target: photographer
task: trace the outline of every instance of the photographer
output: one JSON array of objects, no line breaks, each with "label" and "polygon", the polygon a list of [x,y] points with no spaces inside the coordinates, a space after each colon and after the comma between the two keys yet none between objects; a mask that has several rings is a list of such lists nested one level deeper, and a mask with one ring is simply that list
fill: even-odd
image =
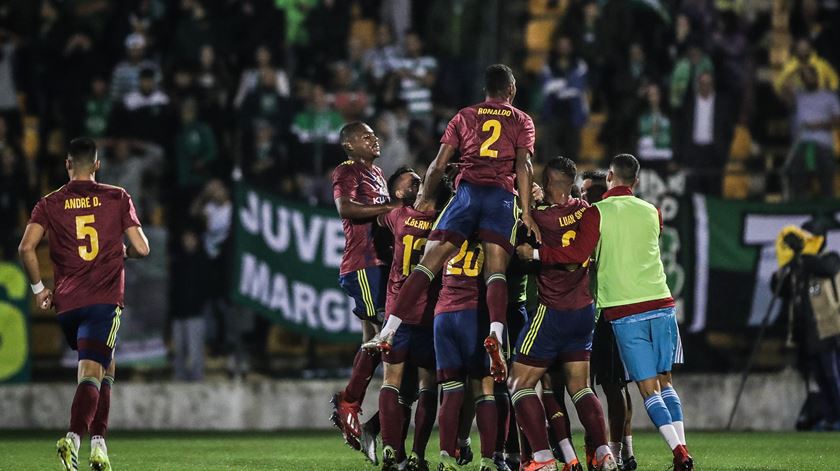
[{"label": "photographer", "polygon": [[797,423],[797,429],[830,430],[840,430],[840,310],[838,304],[838,292],[840,288],[840,256],[835,252],[825,252],[825,227],[820,223],[812,221],[805,224],[802,229],[791,226],[784,228],[777,238],[777,255],[781,269],[773,275],[771,282],[774,292],[780,279],[779,295],[783,302],[783,311],[789,319],[792,338],[797,347],[797,367],[808,385],[813,378],[819,388],[818,404],[813,404],[811,396],[804,406]]}]

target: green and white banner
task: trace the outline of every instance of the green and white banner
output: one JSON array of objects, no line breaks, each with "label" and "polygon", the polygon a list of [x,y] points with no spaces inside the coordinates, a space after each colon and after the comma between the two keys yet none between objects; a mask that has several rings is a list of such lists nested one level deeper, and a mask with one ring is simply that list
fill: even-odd
[{"label": "green and white banner", "polygon": [[[837,227],[840,220],[840,201],[832,201],[772,204],[755,202],[725,200],[694,195],[691,202],[693,208],[694,290],[690,332],[709,330],[722,331],[760,325],[772,299],[770,280],[772,273],[778,269],[774,243],[782,228],[788,225],[800,226],[807,221],[815,219],[823,221],[830,228],[826,237],[827,250],[840,251],[840,231]],[[781,309],[780,302],[770,316],[771,323],[778,318]]]},{"label": "green and white banner", "polygon": [[234,282],[231,288],[233,300],[252,309],[285,327],[322,340],[338,342],[359,342],[361,325],[352,312],[353,302],[338,286],[338,270],[344,247],[344,235],[341,221],[334,210],[310,207],[273,196],[245,184],[239,184],[236,191],[234,270]]}]

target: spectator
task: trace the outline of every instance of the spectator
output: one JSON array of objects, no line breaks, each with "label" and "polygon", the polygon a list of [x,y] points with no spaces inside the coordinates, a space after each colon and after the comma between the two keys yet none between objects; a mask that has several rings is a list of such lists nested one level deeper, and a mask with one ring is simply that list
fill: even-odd
[{"label": "spectator", "polygon": [[381,3],[379,15],[381,19],[380,28],[384,27],[390,32],[392,32],[397,44],[401,43],[411,26],[412,0],[389,0]]},{"label": "spectator", "polygon": [[196,60],[199,56],[200,50],[204,45],[211,44],[217,39],[213,23],[207,12],[205,6],[201,0],[180,0],[181,17],[176,26],[171,51],[167,56],[171,64],[188,63],[194,65]]},{"label": "spectator", "polygon": [[155,77],[155,72],[151,69],[143,69],[140,74],[140,81],[138,89],[125,95],[119,112],[115,113],[118,126],[118,133],[124,136],[148,141],[163,145],[167,144],[171,135],[169,119],[169,97],[158,87]]},{"label": "spectator", "polygon": [[671,75],[670,90],[670,105],[673,111],[682,110],[686,105],[685,98],[694,94],[693,86],[697,83],[700,75],[705,73],[714,74],[714,67],[712,61],[698,44],[694,43],[689,46],[686,54],[678,60],[674,67]]},{"label": "spectator", "polygon": [[555,42],[548,61],[541,75],[543,103],[541,114],[549,131],[549,137],[543,143],[546,147],[545,155],[550,156],[563,155],[577,157],[580,145],[580,131],[587,121],[589,112],[587,99],[588,87],[588,68],[586,63],[575,54],[571,38],[567,36],[559,36]]},{"label": "spectator", "polygon": [[149,180],[155,180],[163,171],[163,148],[151,142],[121,138],[100,140],[98,144],[102,164],[97,176],[97,180],[104,183],[122,187],[132,196],[137,213],[143,221],[151,210],[159,204],[157,189],[146,184]]},{"label": "spectator", "polygon": [[17,48],[16,41],[10,32],[4,29],[0,28],[0,115],[5,119],[9,134],[14,142],[18,142],[22,134],[22,126],[20,112],[18,108],[16,78],[16,54]]},{"label": "spectator", "polygon": [[739,17],[733,11],[726,11],[721,13],[719,20],[720,26],[712,38],[714,63],[718,65],[717,80],[721,85],[719,92],[731,97],[739,97],[743,95],[749,81],[750,59],[747,38],[740,23]]},{"label": "spectator", "polygon": [[564,33],[569,36],[572,41],[574,49],[582,60],[588,65],[588,82],[591,89],[596,91],[601,89],[601,71],[606,66],[605,62],[614,58],[609,56],[609,51],[605,48],[604,23],[601,16],[601,8],[597,1],[587,0],[572,8],[564,20]]},{"label": "spectator", "polygon": [[612,75],[607,101],[609,111],[606,123],[600,135],[600,139],[606,146],[608,155],[615,155],[622,152],[626,152],[626,149],[635,147],[640,113],[644,110],[649,86],[657,76],[650,66],[643,48],[638,42],[632,42],[629,47],[624,67]]},{"label": "spectator", "polygon": [[383,112],[377,118],[375,124],[375,130],[376,134],[379,139],[382,158],[377,163],[380,167],[384,175],[390,175],[402,166],[413,167],[414,163],[409,152],[408,144],[405,136],[400,134],[397,129],[397,120],[393,113],[389,112]]},{"label": "spectator", "polygon": [[816,71],[818,89],[826,89],[834,91],[838,90],[838,77],[837,73],[830,64],[814,52],[810,43],[807,39],[801,38],[796,41],[794,49],[794,57],[790,58],[784,65],[782,70],[776,78],[774,84],[777,93],[781,95],[785,93],[784,88],[792,84],[794,92],[801,90],[805,87],[799,78],[802,77],[801,70],[808,66],[812,67]]},{"label": "spectator", "polygon": [[127,58],[116,65],[112,73],[111,80],[111,98],[118,101],[123,99],[126,95],[137,90],[139,86],[141,70],[152,70],[154,79],[159,80],[161,76],[159,67],[156,62],[145,58],[146,50],[146,41],[145,36],[135,33],[128,36],[125,41],[127,52]]},{"label": "spectator", "polygon": [[175,160],[177,171],[177,184],[182,189],[189,190],[203,187],[212,177],[217,154],[216,140],[210,127],[205,123],[197,119],[197,106],[194,100],[188,100],[183,103],[180,111],[181,119],[181,128],[176,137],[175,152]]},{"label": "spectator", "polygon": [[384,85],[386,78],[394,69],[401,54],[399,47],[393,40],[391,30],[387,23],[380,23],[377,29],[376,45],[365,53],[363,60],[366,73],[371,83],[371,89],[375,90],[380,88]]},{"label": "spectator", "polygon": [[347,63],[342,62],[338,62],[333,65],[333,100],[335,108],[341,115],[345,122],[360,120],[368,113],[369,99],[367,92],[362,88],[353,82],[352,72]]},{"label": "spectator", "polygon": [[[306,167],[312,174],[321,175],[326,169],[339,162],[341,158],[332,158],[336,153],[339,137],[339,133],[344,121],[341,116],[330,104],[324,89],[321,85],[315,85],[312,89],[309,103],[305,109],[295,115],[291,129],[293,133],[301,144],[311,144],[308,154],[312,156],[311,167]],[[331,145],[332,149],[328,149],[326,145]]]},{"label": "spectator", "polygon": [[272,67],[263,67],[259,72],[259,84],[247,94],[240,109],[240,121],[242,129],[246,131],[251,130],[255,120],[263,120],[273,124],[276,130],[284,134],[288,131],[288,118],[290,111],[289,100],[278,92],[277,85],[277,73]]},{"label": "spectator", "polygon": [[172,292],[172,311],[170,316],[172,321],[173,376],[176,381],[202,381],[204,376],[204,347],[209,304],[208,285],[211,281],[211,263],[195,230],[187,229],[181,236],[181,247],[175,258],[172,269],[172,277],[174,281]]},{"label": "spectator", "polygon": [[658,85],[652,84],[647,87],[646,95],[648,107],[647,111],[638,118],[638,154],[641,160],[671,160],[673,153],[671,146],[671,125],[670,120],[663,112],[661,108],[661,94]]},{"label": "spectator", "polygon": [[84,133],[87,137],[98,138],[104,137],[108,129],[108,124],[110,115],[112,108],[112,100],[108,92],[108,85],[104,78],[100,77],[95,77],[91,83],[91,92],[85,102]]},{"label": "spectator", "polygon": [[167,89],[170,100],[171,106],[176,109],[180,109],[185,101],[190,100],[198,100],[199,93],[195,81],[194,71],[186,65],[181,65],[172,71],[171,82]]},{"label": "spectator", "polygon": [[28,186],[28,170],[22,158],[8,142],[0,141],[0,220],[5,221],[0,226],[0,260],[12,260],[21,235],[19,231],[20,227],[18,222],[26,209],[23,202],[33,202],[33,193]]},{"label": "spectator", "polygon": [[[205,252],[211,259],[220,262],[224,251],[224,246],[230,234],[233,207],[229,191],[221,180],[215,179],[208,182],[203,191],[193,203],[191,212],[194,217],[201,217],[205,222],[205,230],[202,236],[202,241]],[[218,289],[217,293],[224,291],[226,285],[217,279]],[[223,263],[218,263],[220,271],[225,271]]]},{"label": "spectator", "polygon": [[680,13],[675,17],[674,36],[668,47],[668,54],[671,61],[676,62],[682,57],[686,55],[690,45],[694,39],[692,33],[691,23],[687,15]]},{"label": "spectator", "polygon": [[273,62],[271,51],[266,45],[260,45],[255,52],[255,67],[243,71],[240,80],[238,90],[234,99],[234,106],[239,109],[248,94],[259,86],[260,82],[260,71],[266,69],[271,69],[274,74],[274,84],[277,94],[284,98],[288,98],[290,94],[290,88],[288,76],[285,71],[277,67]]},{"label": "spectator", "polygon": [[722,185],[722,173],[727,160],[734,132],[734,114],[732,105],[724,95],[716,93],[712,73],[707,71],[698,75],[695,94],[686,106],[678,132],[681,133],[679,158],[681,163],[689,172],[686,183],[686,190],[720,197]]},{"label": "spectator", "polygon": [[248,144],[243,152],[242,165],[243,174],[250,183],[275,191],[284,189],[285,185],[280,178],[290,178],[293,172],[284,170],[292,170],[283,166],[285,160],[285,153],[276,140],[274,128],[266,121],[259,120],[254,124],[253,137],[253,142]]},{"label": "spectator", "polygon": [[840,66],[840,50],[836,47],[840,42],[840,28],[838,24],[838,11],[836,1],[834,10],[826,8],[821,9],[819,0],[799,0],[794,2],[789,21],[789,28],[791,35],[795,38],[807,38],[812,44],[818,55],[826,59],[836,71]]},{"label": "spectator", "polygon": [[394,71],[395,77],[398,82],[398,97],[407,103],[409,112],[412,118],[421,120],[426,126],[431,126],[432,112],[432,88],[435,83],[437,68],[437,61],[433,56],[423,55],[423,44],[418,34],[410,31],[405,37],[405,55],[397,60]]},{"label": "spectator", "polygon": [[224,131],[225,116],[228,100],[228,91],[231,85],[231,80],[226,69],[221,61],[217,60],[216,52],[210,44],[202,46],[200,50],[198,67],[196,71],[195,82],[199,95],[199,111],[202,118],[210,123],[212,128],[220,134]]},{"label": "spectator", "polygon": [[836,166],[832,130],[840,129],[840,101],[835,93],[820,87],[817,68],[806,66],[799,71],[804,88],[796,92],[793,76],[788,77],[788,81],[783,85],[788,102],[794,106],[793,124],[795,140],[784,169],[788,178],[787,193],[788,198],[807,198],[811,196],[811,180],[817,176],[820,188],[818,196],[825,198],[834,197],[834,174]]},{"label": "spectator", "polygon": [[349,83],[354,88],[366,88],[367,78],[365,71],[365,65],[364,61],[366,52],[362,41],[357,37],[351,36],[347,42],[347,56],[345,61],[339,61],[338,63],[346,64],[349,72]]}]

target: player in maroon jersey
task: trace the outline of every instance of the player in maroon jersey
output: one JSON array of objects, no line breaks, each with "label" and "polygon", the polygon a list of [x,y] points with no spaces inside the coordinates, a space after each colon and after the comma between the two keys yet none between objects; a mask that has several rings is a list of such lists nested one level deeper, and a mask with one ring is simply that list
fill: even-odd
[{"label": "player in maroon jersey", "polygon": [[[616,470],[617,464],[607,441],[602,408],[589,383],[589,363],[595,319],[594,303],[589,288],[588,263],[559,266],[542,266],[537,277],[540,304],[534,316],[528,321],[517,342],[517,354],[512,369],[509,383],[517,418],[534,451],[534,459],[529,469],[555,470],[554,458],[550,450],[545,425],[546,413],[533,388],[553,363],[560,362],[565,383],[583,425],[596,448],[595,467],[599,470]],[[570,159],[559,157],[548,162],[544,172],[544,190],[548,206],[543,206],[534,211],[534,218],[539,226],[545,242],[556,246],[567,245],[575,238],[580,219],[589,206],[585,201],[569,196],[576,177],[576,166]],[[566,471],[582,469],[568,437],[568,427],[562,414],[555,419],[553,413],[549,420],[559,440]]]},{"label": "player in maroon jersey", "polygon": [[489,323],[482,293],[484,288],[481,277],[485,256],[480,242],[467,240],[463,242],[458,252],[447,262],[442,279],[442,286],[435,309],[434,328],[434,341],[437,366],[437,379],[441,386],[442,398],[438,418],[440,434],[440,469],[447,471],[460,469],[457,464],[458,454],[457,439],[460,415],[465,394],[466,380],[472,380],[472,390],[475,396],[475,415],[481,441],[481,454],[480,471],[508,470],[503,454],[496,453],[498,414],[494,391],[495,383],[490,371],[490,363],[483,347],[482,337]]},{"label": "player in maroon jersey", "polygon": [[[505,273],[513,247],[517,217],[519,210],[525,227],[539,238],[539,231],[530,214],[530,194],[532,175],[530,159],[534,149],[534,126],[530,116],[511,105],[516,93],[516,83],[510,67],[496,63],[485,70],[485,101],[460,110],[450,122],[442,138],[438,154],[429,167],[423,185],[424,194],[434,194],[450,161],[458,150],[461,156],[461,171],[456,182],[457,192],[444,209],[433,228],[422,260],[417,264],[400,292],[393,313],[375,340],[366,344],[366,348],[388,349],[393,335],[401,323],[417,324],[420,320],[410,312],[448,259],[456,255],[463,242],[477,233],[486,255],[484,270],[487,304],[491,321],[486,346],[492,362],[491,368],[497,381],[503,382],[507,374],[500,343],[504,337],[508,293]],[[519,200],[521,208],[516,207],[514,184],[521,189]]]},{"label": "player in maroon jersey", "polygon": [[[383,470],[395,471],[404,467],[409,471],[428,471],[428,464],[425,459],[425,451],[434,423],[437,410],[437,390],[435,376],[432,322],[439,285],[432,285],[422,301],[417,304],[422,321],[417,325],[402,325],[395,334],[392,348],[382,354],[384,365],[383,385],[379,397],[379,416],[383,446]],[[398,293],[413,267],[419,260],[437,214],[434,199],[419,195],[420,177],[410,168],[402,167],[389,177],[388,186],[392,200],[402,200],[405,205],[377,218],[378,224],[389,229],[393,235],[394,254],[389,276],[386,299],[386,316],[390,313]],[[418,402],[415,418],[415,433],[411,456],[406,457],[404,442],[404,423],[409,420],[410,406],[416,396]],[[408,368],[418,368],[419,392],[414,384],[408,386],[404,381],[404,375],[413,374]],[[401,405],[400,397],[404,398]]]},{"label": "player in maroon jersey", "polygon": [[[95,143],[86,137],[72,140],[65,164],[70,181],[59,189],[41,198],[34,208],[19,247],[19,252],[38,305],[43,309],[56,308],[59,322],[71,347],[78,352],[78,384],[72,405],[69,432],[57,442],[58,456],[65,471],[77,471],[80,440],[88,432],[91,436],[91,468],[95,470],[111,470],[105,440],[110,404],[110,394],[115,372],[114,349],[117,339],[124,299],[124,258],[142,258],[149,254],[149,245],[138,220],[130,195],[121,188],[97,183],[94,177],[100,166]],[[48,238],[55,283],[54,291],[44,287],[35,250],[46,233]],[[124,236],[129,242],[124,246]]]},{"label": "player in maroon jersey", "polygon": [[[340,142],[348,158],[333,171],[333,190],[336,207],[342,221],[345,237],[345,246],[339,273],[339,284],[355,302],[354,314],[362,320],[364,342],[373,337],[381,324],[384,314],[385,293],[388,267],[378,256],[373,243],[373,233],[377,217],[404,205],[401,201],[390,202],[387,185],[381,170],[373,163],[380,155],[379,142],[373,131],[367,124],[358,121],[346,124],[340,131]],[[335,394],[332,401],[334,410],[331,420],[341,431],[347,443],[354,448],[361,451],[372,461],[376,461],[375,437],[365,433],[364,447],[361,442],[363,430],[358,417],[368,384],[380,360],[380,355],[372,355],[360,348],[356,355],[350,380],[344,391]]]}]

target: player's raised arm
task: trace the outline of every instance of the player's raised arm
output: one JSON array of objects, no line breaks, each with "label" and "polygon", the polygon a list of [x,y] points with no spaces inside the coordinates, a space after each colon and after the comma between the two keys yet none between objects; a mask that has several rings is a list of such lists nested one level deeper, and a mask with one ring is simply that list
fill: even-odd
[{"label": "player's raised arm", "polygon": [[[421,191],[422,195],[433,195],[437,194],[437,189],[445,173],[449,162],[455,153],[455,148],[448,144],[441,144],[438,154],[428,167]],[[422,203],[420,199],[417,204]],[[415,209],[419,209],[416,204]]]},{"label": "player's raised arm", "polygon": [[531,191],[533,180],[533,168],[530,159],[530,152],[525,148],[517,148],[516,153],[516,162],[515,162],[517,185],[519,189],[519,198],[522,212],[521,218],[527,230],[529,235],[533,234],[538,242],[541,244],[542,238],[538,227],[531,216]]},{"label": "player's raised arm", "polygon": [[147,238],[140,226],[133,226],[126,229],[124,233],[129,243],[126,249],[126,257],[131,258],[143,258],[149,255],[150,251],[149,243]]},{"label": "player's raised arm", "polygon": [[33,292],[35,295],[37,305],[44,309],[50,309],[52,305],[52,291],[44,287],[41,277],[39,265],[36,253],[36,248],[45,234],[45,230],[43,226],[37,223],[29,223],[26,227],[25,231],[18,249],[19,254],[30,282]]}]

